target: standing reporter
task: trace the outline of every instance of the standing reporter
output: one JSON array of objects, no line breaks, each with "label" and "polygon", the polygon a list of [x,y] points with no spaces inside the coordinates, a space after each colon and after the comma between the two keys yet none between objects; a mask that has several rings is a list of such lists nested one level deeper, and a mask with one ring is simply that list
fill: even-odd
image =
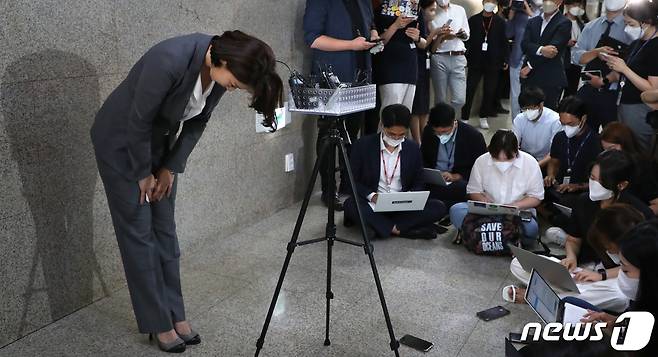
[{"label": "standing reporter", "polygon": [[[275,109],[281,102],[282,82],[275,70],[275,59],[272,49],[262,41],[239,31],[227,31],[219,37],[198,33],[167,39],[148,50],[130,71],[127,77],[109,96],[97,114],[91,132],[100,175],[103,181],[123,263],[134,312],[140,332],[155,336],[161,350],[168,352],[183,352],[186,344],[199,344],[201,339],[186,320],[180,281],[179,260],[180,254],[174,217],[176,189],[176,174],[184,172],[187,159],[200,138],[222,94],[237,89],[248,90],[252,95],[250,107],[265,115],[264,125],[275,129]],[[175,136],[182,123],[180,135]]]}]

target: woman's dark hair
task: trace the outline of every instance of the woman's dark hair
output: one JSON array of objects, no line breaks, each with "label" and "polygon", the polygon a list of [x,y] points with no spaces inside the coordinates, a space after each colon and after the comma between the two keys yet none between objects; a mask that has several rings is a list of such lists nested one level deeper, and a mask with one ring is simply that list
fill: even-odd
[{"label": "woman's dark hair", "polygon": [[382,110],[381,117],[382,126],[388,128],[395,126],[402,126],[406,128],[410,127],[411,114],[408,108],[401,104],[393,104],[386,107]]},{"label": "woman's dark hair", "polygon": [[629,2],[624,11],[624,15],[628,16],[633,19],[641,23],[646,23],[654,26],[658,24],[658,5],[654,4],[656,3],[645,0],[637,1]]},{"label": "woman's dark hair", "polygon": [[645,155],[639,144],[635,135],[629,127],[620,122],[611,122],[605,126],[600,136],[600,139],[607,142],[620,145],[622,150],[626,152],[633,157],[638,156],[643,156]]},{"label": "woman's dark hair", "polygon": [[420,8],[425,9],[432,5],[432,4],[436,3],[436,0],[420,0],[419,3]]},{"label": "woman's dark hair", "polygon": [[575,116],[581,119],[588,113],[588,109],[586,104],[583,100],[576,96],[569,96],[561,100],[559,104],[558,109],[558,113],[567,113]]},{"label": "woman's dark hair", "polygon": [[[597,213],[593,222],[588,231],[587,236],[588,241],[593,248],[598,252],[603,261],[610,259],[604,254],[605,243],[612,243],[619,246],[624,235],[637,225],[645,220],[644,215],[632,206],[627,204],[616,203],[602,209]],[[612,260],[605,265],[612,267]]]},{"label": "woman's dark hair", "polygon": [[616,199],[619,197],[620,189],[618,188],[618,184],[626,180],[630,185],[635,172],[635,166],[631,157],[626,152],[615,150],[601,152],[593,164],[595,165],[599,165],[599,183],[607,189],[613,191]]},{"label": "woman's dark hair", "polygon": [[497,130],[495,134],[492,137],[489,145],[488,150],[490,154],[494,159],[498,159],[499,153],[504,152],[507,158],[510,159],[515,157],[518,155],[519,147],[518,140],[515,134],[510,130]]},{"label": "woman's dark hair", "polygon": [[525,108],[531,106],[537,106],[545,101],[545,95],[542,89],[538,87],[534,86],[529,86],[524,88],[520,94],[519,93],[518,101],[520,108]]},{"label": "woman's dark hair", "polygon": [[214,36],[211,41],[210,52],[212,64],[217,67],[222,67],[222,61],[226,62],[227,69],[241,82],[248,86],[252,92],[252,100],[250,106],[265,117],[263,125],[276,131],[275,111],[282,103],[283,83],[276,71],[276,61],[274,53],[270,46],[261,40],[246,34],[238,30],[224,32],[221,36]]},{"label": "woman's dark hair", "polygon": [[[651,313],[655,316],[658,316],[658,278],[658,233],[658,219],[652,219],[652,220],[641,223],[629,231],[624,237],[621,243],[620,249],[623,256],[628,262],[640,270],[640,278],[637,296],[629,308],[634,311],[647,311]],[[641,355],[652,356],[658,355],[658,341],[656,329],[654,326],[652,337],[648,346],[641,350]]]},{"label": "woman's dark hair", "polygon": [[428,122],[431,127],[435,128],[440,127],[444,128],[453,126],[455,118],[455,112],[454,108],[450,105],[446,103],[437,103],[431,110],[429,116]]}]

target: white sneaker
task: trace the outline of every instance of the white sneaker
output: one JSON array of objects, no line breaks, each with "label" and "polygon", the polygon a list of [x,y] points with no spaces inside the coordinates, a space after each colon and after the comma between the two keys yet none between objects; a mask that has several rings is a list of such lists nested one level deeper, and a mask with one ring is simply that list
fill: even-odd
[{"label": "white sneaker", "polygon": [[486,118],[480,118],[480,128],[485,129],[489,129],[488,119]]},{"label": "white sneaker", "polygon": [[562,247],[564,247],[566,242],[567,234],[564,230],[558,227],[551,227],[546,230],[546,231],[544,236],[547,241],[554,243]]}]

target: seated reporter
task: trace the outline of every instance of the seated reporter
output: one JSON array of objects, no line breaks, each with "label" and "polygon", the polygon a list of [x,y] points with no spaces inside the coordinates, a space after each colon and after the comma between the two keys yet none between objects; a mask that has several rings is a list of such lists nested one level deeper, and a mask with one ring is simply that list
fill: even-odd
[{"label": "seated reporter", "polygon": [[[658,269],[658,221],[654,219],[640,224],[623,236],[620,247],[620,262],[621,266],[617,280],[619,289],[631,302],[630,307],[625,311],[646,311],[658,317],[658,274],[655,273]],[[616,320],[617,316],[591,309],[581,321],[586,323],[600,321],[607,323],[609,329]],[[655,325],[650,340],[647,345],[632,356],[658,356],[658,335]]]},{"label": "seated reporter", "polygon": [[470,125],[456,119],[454,109],[451,105],[444,103],[438,103],[430,112],[428,125],[424,130],[421,149],[425,168],[440,170],[446,182],[451,182],[448,186],[435,185],[427,183],[431,192],[430,197],[443,201],[448,208],[456,203],[466,201],[466,187],[474,164],[477,158],[486,152],[487,148],[483,135]]},{"label": "seated reporter", "polygon": [[628,187],[631,183],[634,171],[634,165],[628,154],[621,151],[612,150],[601,153],[592,167],[589,182],[589,193],[584,193],[580,196],[575,205],[565,231],[555,227],[549,228],[546,233],[546,239],[565,246],[566,258],[562,260],[562,264],[570,270],[574,269],[580,264],[600,261],[596,251],[585,238],[599,211],[615,203],[625,203],[634,207],[647,219],[651,219],[654,215],[648,206],[628,191]]},{"label": "seated reporter", "polygon": [[432,239],[437,236],[433,223],[441,219],[448,212],[440,200],[428,199],[423,211],[387,212],[374,212],[373,208],[378,198],[379,193],[392,192],[425,191],[422,170],[422,159],[420,150],[416,143],[405,139],[410,124],[411,112],[402,104],[392,104],[383,109],[381,119],[383,128],[381,133],[363,137],[353,144],[351,164],[357,191],[344,204],[346,223],[358,222],[357,207],[358,202],[366,224],[377,237],[401,236],[408,238]]},{"label": "seated reporter", "polygon": [[[480,156],[474,164],[467,187],[467,194],[471,200],[515,206],[521,209],[533,209],[539,205],[544,197],[544,191],[541,170],[536,159],[530,155],[519,150],[517,138],[512,131],[504,130],[498,130],[492,138],[487,153]],[[464,219],[468,212],[468,204],[464,202],[453,205],[450,210],[450,217],[455,227],[461,229]],[[523,234],[523,243],[530,243],[536,240],[538,233],[538,224],[535,217],[529,222],[523,222],[522,226]]]},{"label": "seated reporter", "polygon": [[559,119],[558,113],[549,108],[544,106],[545,95],[541,89],[533,86],[524,87],[518,99],[522,112],[515,117],[513,121],[513,130],[516,135],[520,145],[521,150],[535,157],[542,169],[546,167],[550,159],[550,154],[551,144],[555,135],[563,129]]},{"label": "seated reporter", "polygon": [[561,124],[564,125],[564,131],[557,133],[554,137],[551,145],[550,158],[547,167],[547,174],[543,180],[546,187],[546,195],[548,200],[570,207],[574,205],[580,193],[588,190],[588,179],[590,165],[601,151],[599,135],[587,125],[587,118],[588,110],[584,101],[578,97],[572,96],[564,99],[560,102],[558,109]]},{"label": "seated reporter", "polygon": [[[592,264],[573,275],[580,289],[580,293],[576,294],[572,292],[560,292],[559,296],[566,302],[588,309],[604,309],[612,311],[623,311],[628,307],[629,299],[619,291],[617,279],[620,262],[619,254],[621,242],[624,235],[637,225],[645,221],[645,217],[637,210],[628,204],[614,204],[599,211],[587,235],[588,241],[595,249],[599,259],[602,263]],[[508,286],[503,289],[504,300],[519,303],[524,303],[525,288],[513,286]],[[510,268],[513,275],[525,281],[529,278],[529,273],[524,270],[516,258],[510,264]]]}]

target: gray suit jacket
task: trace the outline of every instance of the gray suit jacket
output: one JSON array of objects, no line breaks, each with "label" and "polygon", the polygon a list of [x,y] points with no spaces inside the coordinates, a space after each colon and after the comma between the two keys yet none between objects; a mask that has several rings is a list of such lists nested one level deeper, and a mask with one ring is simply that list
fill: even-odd
[{"label": "gray suit jacket", "polygon": [[109,96],[97,114],[91,130],[91,135],[97,157],[116,170],[128,180],[137,181],[148,176],[161,167],[165,167],[180,174],[184,171],[187,159],[201,136],[214,108],[226,89],[216,84],[207,100],[204,109],[199,115],[184,122],[180,134],[176,137],[184,110],[193,91],[212,37],[211,35],[196,33],[165,40],[152,47],[133,67],[126,78]]}]

